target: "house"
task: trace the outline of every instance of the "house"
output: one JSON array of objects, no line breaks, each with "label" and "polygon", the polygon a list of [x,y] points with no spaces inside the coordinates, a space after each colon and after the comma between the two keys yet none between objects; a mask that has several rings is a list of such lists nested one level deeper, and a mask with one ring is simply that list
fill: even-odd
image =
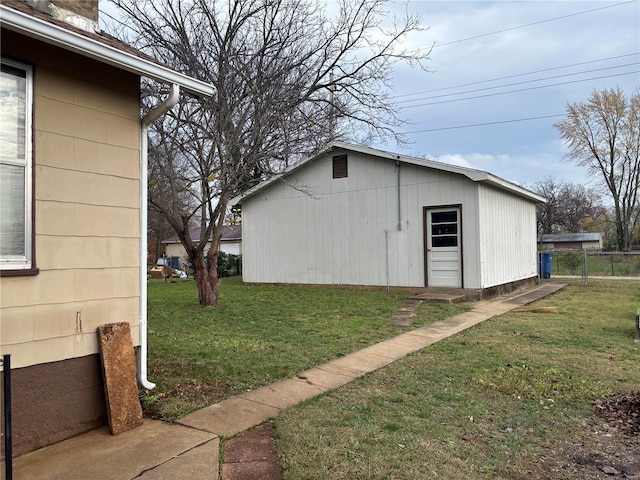
[{"label": "house", "polygon": [[603,238],[601,233],[564,233],[562,234],[543,234],[539,235],[538,246],[539,250],[560,249],[596,249],[601,250],[603,247]]},{"label": "house", "polygon": [[[98,30],[98,0],[64,0],[34,1],[2,0],[0,7],[2,53],[0,139],[0,354],[11,354],[12,380],[13,452],[18,455],[106,424],[107,419],[96,329],[99,325],[115,322],[129,322],[134,346],[139,350],[138,378],[143,387],[154,387],[146,376],[146,304],[147,126],[177,101],[180,90],[195,95],[213,95],[213,86],[176,72]],[[170,87],[170,95],[152,111],[141,119],[140,80],[144,76]]]},{"label": "house", "polygon": [[282,174],[233,199],[232,203],[241,206],[243,231],[243,278],[245,282],[258,283],[307,284],[421,288],[428,287],[462,288],[471,296],[487,296],[536,282],[536,203],[546,201],[540,196],[490,173],[338,142],[333,142],[317,154],[289,168]]},{"label": "house", "polygon": [[[220,242],[219,251],[232,255],[242,255],[242,225],[229,225],[223,227]],[[184,248],[177,235],[161,241],[165,248],[165,256],[177,260],[179,264],[184,264],[188,259]],[[200,241],[201,229],[199,228],[190,229],[189,234],[193,242],[197,244]],[[211,247],[211,238],[205,247],[205,255]]]}]

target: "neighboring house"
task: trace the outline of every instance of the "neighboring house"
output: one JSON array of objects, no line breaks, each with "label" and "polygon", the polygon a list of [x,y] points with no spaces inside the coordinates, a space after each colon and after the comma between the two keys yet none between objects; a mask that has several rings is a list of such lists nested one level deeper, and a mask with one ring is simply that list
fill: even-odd
[{"label": "neighboring house", "polygon": [[568,233],[566,234],[540,234],[538,242],[538,247],[540,250],[559,249],[603,249],[603,238],[601,233]]},{"label": "neighboring house", "polygon": [[319,153],[290,168],[283,174],[254,188],[231,203],[241,205],[243,232],[243,278],[245,282],[268,283],[384,286],[395,287],[450,287],[467,289],[470,296],[486,296],[536,282],[536,204],[546,200],[536,194],[486,172],[394,154],[335,141]]},{"label": "neighboring house", "polygon": [[[222,231],[219,249],[222,252],[233,255],[241,255],[242,251],[242,225],[231,225],[229,226],[224,226]],[[185,250],[177,235],[161,241],[165,248],[165,256],[171,258],[179,258],[180,265],[188,261],[187,255]],[[191,238],[194,243],[200,242],[201,228],[192,228],[189,232]],[[205,255],[211,247],[211,238],[205,247]]]},{"label": "neighboring house", "polygon": [[[2,61],[0,135],[0,354],[11,354],[12,378],[13,452],[17,455],[106,424],[105,398],[96,330],[99,325],[115,322],[129,322],[134,346],[139,347],[138,380],[147,388],[154,386],[146,379],[146,234],[146,172],[147,124],[176,102],[180,89],[195,95],[212,95],[212,86],[178,73],[98,30],[98,0],[78,0],[20,1],[2,0],[0,7]],[[143,76],[171,86],[171,97],[141,120],[140,80]]]}]

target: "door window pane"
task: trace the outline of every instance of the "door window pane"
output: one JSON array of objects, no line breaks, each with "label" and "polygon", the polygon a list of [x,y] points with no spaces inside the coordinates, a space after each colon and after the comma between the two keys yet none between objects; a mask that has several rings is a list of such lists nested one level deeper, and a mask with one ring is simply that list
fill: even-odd
[{"label": "door window pane", "polygon": [[457,211],[453,210],[454,211],[432,212],[431,215],[431,220],[432,224],[435,223],[457,222]]},{"label": "door window pane", "polygon": [[441,237],[432,237],[432,247],[456,247],[458,241],[457,236],[443,236]]},{"label": "door window pane", "polygon": [[432,223],[432,235],[457,235],[457,224],[443,224],[433,225]]}]

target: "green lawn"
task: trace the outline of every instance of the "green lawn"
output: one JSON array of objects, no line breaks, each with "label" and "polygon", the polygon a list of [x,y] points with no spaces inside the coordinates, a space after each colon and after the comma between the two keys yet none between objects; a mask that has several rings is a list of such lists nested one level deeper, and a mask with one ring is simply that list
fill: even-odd
[{"label": "green lawn", "polygon": [[[595,418],[592,401],[605,394],[640,390],[640,348],[634,341],[635,328],[634,315],[640,303],[640,281],[593,281],[589,286],[571,285],[537,304],[560,307],[560,314],[510,313],[493,319],[329,393],[288,410],[275,419],[277,446],[288,479],[375,479],[564,478],[562,470],[552,473],[547,456],[564,448],[574,454],[579,445],[591,442],[603,421]],[[637,453],[640,442],[636,440],[633,449]]]},{"label": "green lawn", "polygon": [[[385,292],[328,288],[277,286],[248,286],[242,284],[240,277],[223,279],[219,304],[216,308],[199,307],[196,285],[193,281],[173,281],[151,280],[148,285],[148,307],[149,379],[158,385],[152,392],[142,392],[142,403],[148,415],[171,421],[189,412],[246,390],[256,388],[293,375],[318,364],[396,335],[398,331],[388,320],[407,296],[390,294]],[[415,321],[416,326],[443,319],[464,310],[461,306],[432,304],[421,307]]]}]

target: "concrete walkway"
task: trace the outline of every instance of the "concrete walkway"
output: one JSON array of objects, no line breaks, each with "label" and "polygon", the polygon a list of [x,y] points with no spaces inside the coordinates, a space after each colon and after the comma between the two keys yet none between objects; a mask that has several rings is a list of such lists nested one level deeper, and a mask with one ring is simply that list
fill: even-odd
[{"label": "concrete walkway", "polygon": [[172,425],[157,421],[148,420],[140,427],[113,437],[105,427],[14,459],[14,478],[22,480],[86,480],[118,479],[163,480],[189,479],[194,480],[218,480],[220,437],[234,436],[279,414],[282,410],[344,384],[486,320],[542,298],[564,287],[562,284],[544,284],[491,300],[474,303],[473,310],[427,326],[410,331],[300,373],[296,376],[237,396],[194,412],[182,418]]}]

